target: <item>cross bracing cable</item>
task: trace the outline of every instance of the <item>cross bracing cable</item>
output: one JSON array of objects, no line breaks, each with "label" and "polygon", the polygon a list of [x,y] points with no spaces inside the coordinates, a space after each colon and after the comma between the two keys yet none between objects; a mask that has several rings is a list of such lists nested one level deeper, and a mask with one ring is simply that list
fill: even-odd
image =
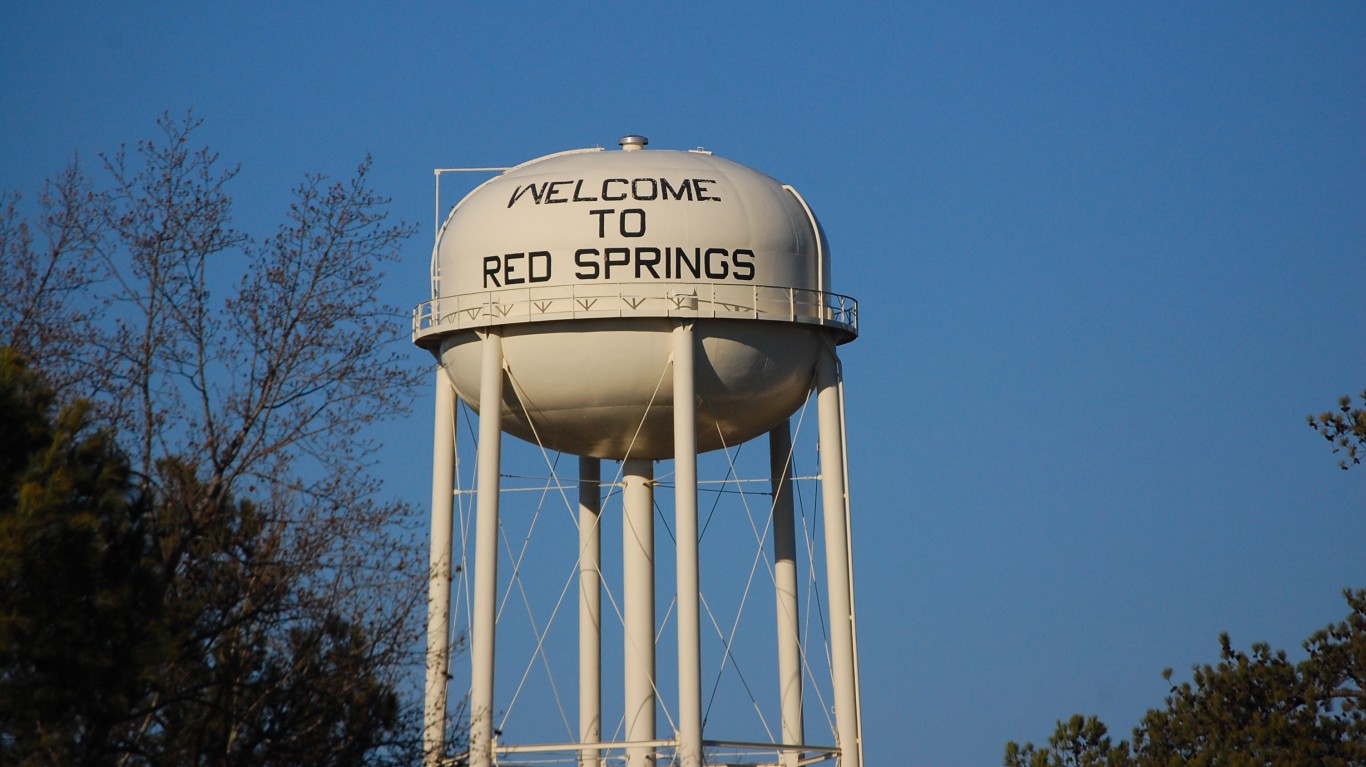
[{"label": "cross bracing cable", "polygon": [[[698,481],[715,498],[706,520],[712,521],[719,510],[720,495],[738,497],[744,507],[754,535],[758,553],[753,561],[742,597],[728,636],[712,606],[699,594],[725,655],[721,671],[714,682],[706,713],[710,716],[720,690],[721,680],[729,666],[744,689],[766,733],[772,739],[772,730],[743,669],[744,664],[734,651],[742,646],[736,644],[749,593],[755,584],[758,562],[763,561],[772,582],[772,564],[763,555],[762,548],[772,524],[772,506],[762,525],[754,516],[755,510],[749,506],[748,497],[761,493],[772,498],[770,493],[747,487],[771,482],[771,478],[747,478],[742,476],[738,463],[741,456],[739,448],[723,445],[723,454],[727,462],[726,476],[722,479]],[[829,644],[821,590],[817,585],[819,569],[815,563],[818,534],[811,526],[808,511],[812,481],[821,479],[821,473],[797,475],[795,457],[809,404],[809,397],[792,424],[795,431],[792,451],[789,455],[794,499],[800,512],[802,536],[805,545],[807,605],[800,651],[803,675],[808,681],[807,690],[813,702],[818,704],[832,733],[831,707],[826,703],[824,680],[818,678],[815,667],[811,665],[809,641],[816,633],[823,640],[828,670]],[[542,509],[551,496],[558,495],[577,528],[576,504],[568,495],[569,490],[577,488],[577,482],[565,482],[558,472],[559,453],[546,448],[530,415],[529,402],[522,391],[518,398],[546,464],[549,476],[507,473],[499,477],[526,481],[526,486],[500,488],[504,492],[514,493],[537,492],[541,496],[533,520],[538,520]],[[537,644],[500,724],[506,725],[513,710],[529,682],[530,672],[538,661],[545,667],[566,731],[570,727],[545,646],[562,605],[573,588],[573,580],[578,564],[576,556],[574,569],[561,585],[560,593],[550,618],[543,627],[535,627],[535,619],[529,615]],[[530,598],[520,572],[527,556],[526,538],[519,553],[514,553],[507,530],[502,531],[503,549],[517,561],[513,571],[524,603],[530,613]],[[611,509],[611,503],[623,486],[622,466],[620,462],[612,480],[599,483],[605,487],[601,510],[592,524],[598,525]],[[461,537],[468,542],[472,518],[466,509],[472,505],[464,496],[476,494],[478,488],[464,488],[457,470],[457,500],[461,507]],[[655,404],[670,367],[670,361],[664,367],[632,437],[630,447],[634,447],[643,431],[645,419]],[[602,578],[601,585],[619,624],[625,619],[610,582]],[[653,511],[671,541],[675,535],[657,499]],[[673,719],[668,700],[661,695],[656,682],[655,693],[664,717],[672,727]],[[669,624],[676,603],[672,601],[658,625],[657,642]],[[470,409],[461,402],[467,413],[466,428],[476,443]],[[652,482],[657,487],[672,487],[670,473]],[[508,371],[514,389],[521,388],[512,371]],[[466,564],[468,546],[463,546],[461,563]],[[618,717],[616,730],[619,736],[624,722]],[[704,529],[698,534],[700,539],[706,534]],[[511,595],[504,595],[504,606]]]}]

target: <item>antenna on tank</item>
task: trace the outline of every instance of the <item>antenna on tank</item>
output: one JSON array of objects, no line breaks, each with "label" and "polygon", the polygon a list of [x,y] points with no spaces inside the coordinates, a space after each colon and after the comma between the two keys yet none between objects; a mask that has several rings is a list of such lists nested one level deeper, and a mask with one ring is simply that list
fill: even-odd
[{"label": "antenna on tank", "polygon": [[439,238],[440,231],[441,211],[440,202],[441,198],[440,193],[441,176],[446,173],[499,173],[507,171],[506,167],[474,167],[470,168],[434,168],[435,186],[434,226],[433,228],[434,238]]}]

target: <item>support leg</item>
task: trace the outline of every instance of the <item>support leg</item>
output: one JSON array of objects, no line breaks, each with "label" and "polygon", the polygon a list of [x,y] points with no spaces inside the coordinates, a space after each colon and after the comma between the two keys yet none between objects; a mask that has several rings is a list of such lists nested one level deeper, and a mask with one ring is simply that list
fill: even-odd
[{"label": "support leg", "polygon": [[455,452],[455,394],[446,372],[439,366],[436,371],[436,403],[434,417],[433,464],[427,636],[427,655],[424,706],[423,767],[435,767],[445,754],[445,733],[449,671],[449,642],[451,626],[450,604]]},{"label": "support leg", "polygon": [[[789,420],[769,432],[771,480],[773,503],[773,543],[780,706],[781,710],[781,743],[797,744],[804,742],[802,670],[801,665],[799,604],[797,591],[796,546],[791,462],[792,444]],[[801,755],[799,751],[789,750],[781,754],[782,767],[796,767]]]},{"label": "support leg", "polygon": [[854,651],[852,586],[846,490],[842,407],[838,363],[832,343],[823,352],[817,369],[817,395],[826,558],[830,612],[830,637],[838,745],[840,749],[839,767],[861,767],[861,745],[859,741],[859,709]]},{"label": "support leg", "polygon": [[700,767],[703,763],[701,697],[697,472],[694,366],[694,338],[691,323],[680,322],[673,330],[673,392],[675,485],[677,601],[678,609],[678,705],[679,711],[677,761],[681,767]]},{"label": "support leg", "polygon": [[[598,458],[579,457],[579,578],[580,592],[579,615],[579,734],[581,743],[601,743],[601,542],[600,529],[601,491],[600,486],[601,462]],[[601,754],[595,750],[580,753],[579,764],[583,767],[599,767]]]},{"label": "support leg", "polygon": [[501,416],[503,381],[502,335],[495,329],[490,329],[482,340],[478,449],[475,571],[470,651],[472,670],[470,700],[469,767],[491,767],[493,759],[495,628],[498,585],[497,569],[501,448]]},{"label": "support leg", "polygon": [[[655,659],[653,462],[645,459],[629,459],[624,462],[623,519],[623,558],[625,739],[634,742],[655,740],[656,734]],[[632,746],[627,748],[627,767],[652,767],[654,760],[653,747]]]}]

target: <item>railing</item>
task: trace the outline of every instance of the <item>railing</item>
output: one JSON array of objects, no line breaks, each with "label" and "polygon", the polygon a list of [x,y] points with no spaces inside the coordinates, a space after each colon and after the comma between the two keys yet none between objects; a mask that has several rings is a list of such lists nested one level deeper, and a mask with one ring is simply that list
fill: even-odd
[{"label": "railing", "polygon": [[[651,750],[655,763],[661,765],[677,765],[677,740],[661,739],[651,741],[602,743],[527,745],[494,744],[495,763],[501,765],[552,767],[558,765],[569,767],[595,761],[603,767],[624,767],[628,761],[625,752],[628,748],[645,748]],[[705,763],[741,767],[776,767],[781,764],[790,763],[805,767],[835,760],[840,754],[838,747],[803,744],[782,745],[747,742],[704,740]],[[468,752],[445,758],[441,763],[445,767],[468,764]]]},{"label": "railing", "polygon": [[413,314],[413,340],[418,343],[449,332],[500,325],[598,318],[673,317],[763,320],[817,325],[837,330],[837,343],[846,343],[858,335],[858,302],[847,296],[807,289],[771,286],[670,282],[593,283],[501,289],[434,298],[416,307]]}]

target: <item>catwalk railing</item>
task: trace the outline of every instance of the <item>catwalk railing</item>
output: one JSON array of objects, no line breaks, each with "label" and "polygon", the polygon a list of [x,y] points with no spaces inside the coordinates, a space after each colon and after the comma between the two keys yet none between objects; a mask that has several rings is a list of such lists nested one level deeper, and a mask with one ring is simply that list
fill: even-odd
[{"label": "catwalk railing", "polygon": [[501,289],[438,297],[417,306],[413,314],[413,340],[419,343],[450,332],[503,325],[584,319],[672,317],[779,321],[833,328],[840,344],[850,341],[858,335],[858,303],[848,296],[798,288],[752,285],[668,282],[593,283]]}]

